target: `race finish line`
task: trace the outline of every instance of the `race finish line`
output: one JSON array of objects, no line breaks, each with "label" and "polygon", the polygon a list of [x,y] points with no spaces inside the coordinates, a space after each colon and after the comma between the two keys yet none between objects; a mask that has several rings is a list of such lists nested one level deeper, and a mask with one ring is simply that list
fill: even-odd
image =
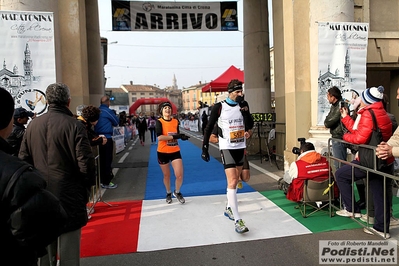
[{"label": "race finish line", "polygon": [[237,6],[237,2],[160,2],[120,1],[112,1],[112,25],[113,31],[238,31]]}]

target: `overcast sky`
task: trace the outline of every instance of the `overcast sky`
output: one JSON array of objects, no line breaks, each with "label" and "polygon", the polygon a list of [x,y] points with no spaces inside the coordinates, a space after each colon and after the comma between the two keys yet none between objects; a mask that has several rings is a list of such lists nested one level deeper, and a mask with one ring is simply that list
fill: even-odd
[{"label": "overcast sky", "polygon": [[[100,27],[101,37],[108,38],[108,63],[105,67],[105,75],[107,79],[106,88],[118,87],[122,84],[127,84],[132,80],[134,84],[153,85],[163,88],[173,85],[173,75],[177,80],[177,84],[180,89],[196,84],[208,82],[216,78],[232,65],[243,70],[243,21],[242,17],[243,11],[243,0],[237,2],[238,9],[239,31],[231,32],[128,32],[112,32],[111,5],[111,0],[98,0],[99,5]],[[191,2],[178,0],[165,2]],[[207,0],[206,2],[216,2],[213,0]]]}]

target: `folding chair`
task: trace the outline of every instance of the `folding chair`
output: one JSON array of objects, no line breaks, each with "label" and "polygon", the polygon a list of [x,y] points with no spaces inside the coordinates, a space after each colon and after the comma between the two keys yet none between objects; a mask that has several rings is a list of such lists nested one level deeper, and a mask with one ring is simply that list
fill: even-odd
[{"label": "folding chair", "polygon": [[[316,181],[308,179],[309,180],[305,180],[303,188],[303,198],[301,202],[298,202],[298,206],[296,208],[300,209],[300,211],[303,217],[306,218],[315,213],[319,211],[328,212],[330,211],[322,210],[329,205],[329,201],[330,193],[334,193],[333,190],[333,186],[329,186],[329,179],[322,181]],[[307,214],[307,207],[311,207],[311,212]],[[330,212],[330,216],[334,215]]]}]

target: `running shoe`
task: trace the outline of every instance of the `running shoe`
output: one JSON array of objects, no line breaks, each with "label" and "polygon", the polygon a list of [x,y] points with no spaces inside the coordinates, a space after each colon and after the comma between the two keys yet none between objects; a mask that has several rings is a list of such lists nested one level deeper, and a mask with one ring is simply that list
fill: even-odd
[{"label": "running shoe", "polygon": [[105,185],[101,184],[101,187],[105,189],[114,189],[118,187],[118,185],[111,182],[107,185]]},{"label": "running shoe", "polygon": [[398,226],[399,224],[399,219],[393,216],[391,216],[390,219],[390,226]]},{"label": "running shoe", "polygon": [[177,198],[180,203],[183,204],[185,203],[185,200],[182,194],[180,193],[182,192],[176,193],[176,191],[174,191],[173,194],[173,196]]},{"label": "running shoe", "polygon": [[229,219],[234,221],[234,217],[232,211],[230,207],[226,207],[224,213],[225,216],[229,218]]},{"label": "running shoe", "polygon": [[344,217],[352,217],[354,216],[355,218],[359,218],[361,217],[361,213],[356,213],[352,214],[352,212],[350,212],[345,209],[341,210],[340,210],[335,213],[338,215]]},{"label": "running shoe", "polygon": [[243,188],[243,184],[241,180],[239,180],[237,186],[238,189],[242,189]]},{"label": "running shoe", "polygon": [[[366,233],[372,235],[376,233],[377,234],[383,238],[385,239],[389,239],[390,238],[390,234],[388,233],[384,234],[384,232],[382,232],[378,231],[373,228],[366,227],[362,230]],[[371,230],[372,229],[374,230]]]},{"label": "running shoe", "polygon": [[167,193],[166,197],[166,201],[169,205],[172,201],[172,194],[171,193]]},{"label": "running shoe", "polygon": [[368,223],[371,225],[375,224],[374,223],[374,217],[368,217],[368,215],[366,214],[362,214],[360,218],[360,220],[366,223],[367,223],[367,221],[368,219]]},{"label": "running shoe", "polygon": [[241,219],[240,219],[235,222],[235,230],[236,232],[241,234],[244,233],[248,232],[249,230],[245,225],[243,220]]}]

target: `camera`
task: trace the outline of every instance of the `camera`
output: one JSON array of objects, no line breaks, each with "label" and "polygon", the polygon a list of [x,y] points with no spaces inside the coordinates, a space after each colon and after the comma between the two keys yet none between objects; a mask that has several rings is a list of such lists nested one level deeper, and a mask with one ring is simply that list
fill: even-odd
[{"label": "camera", "polygon": [[[297,155],[300,155],[300,148],[296,147],[293,147],[292,152],[293,153]],[[307,141],[306,140],[305,138],[298,138],[298,142],[300,142],[300,146]]]},{"label": "camera", "polygon": [[341,104],[340,107],[343,108],[347,108],[346,103],[345,101],[341,101],[340,104]]}]

